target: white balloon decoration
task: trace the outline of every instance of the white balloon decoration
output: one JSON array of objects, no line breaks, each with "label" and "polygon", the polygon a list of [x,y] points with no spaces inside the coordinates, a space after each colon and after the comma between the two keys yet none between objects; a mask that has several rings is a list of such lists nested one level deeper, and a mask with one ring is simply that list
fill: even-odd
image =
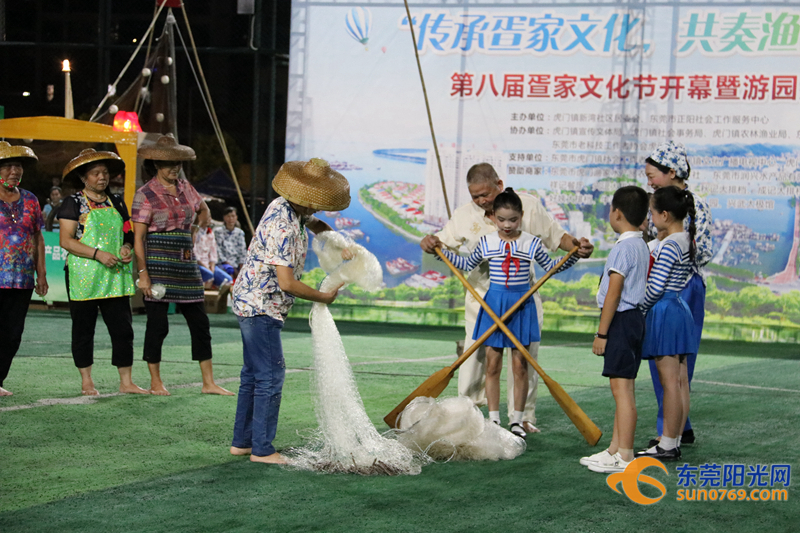
[{"label": "white balloon decoration", "polygon": [[163,76],[162,76],[160,80],[162,84],[166,85],[169,84],[170,80],[169,76],[165,75]]},{"label": "white balloon decoration", "polygon": [[163,113],[158,113],[155,115],[156,121],[160,123],[164,121],[164,117],[165,118]]},{"label": "white balloon decoration", "polygon": [[109,105],[108,112],[111,114],[116,115],[116,114],[119,110],[118,106],[114,104],[113,103],[110,107]]},{"label": "white balloon decoration", "polygon": [[143,68],[142,71],[142,76],[145,77],[149,77],[151,74],[151,70],[148,68]]}]

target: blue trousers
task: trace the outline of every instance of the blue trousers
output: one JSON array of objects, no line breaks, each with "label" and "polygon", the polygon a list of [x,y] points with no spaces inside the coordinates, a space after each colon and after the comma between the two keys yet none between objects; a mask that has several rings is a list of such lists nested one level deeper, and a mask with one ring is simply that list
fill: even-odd
[{"label": "blue trousers", "polygon": [[198,264],[203,282],[206,282],[213,279],[213,283],[218,287],[222,285],[223,281],[228,281],[228,283],[232,283],[233,279],[226,271],[215,265],[215,269],[213,273],[210,269]]},{"label": "blue trousers", "polygon": [[238,317],[243,343],[243,364],[234,425],[232,446],[242,448],[252,448],[252,454],[256,456],[267,456],[277,452],[272,444],[276,433],[283,386],[285,377],[285,366],[280,335],[284,323],[265,314],[252,317]]},{"label": "blue trousers", "polygon": [[[680,296],[687,304],[692,313],[695,326],[695,339],[699,348],[704,319],[704,308],[706,289],[699,275],[695,273],[687,284]],[[659,436],[663,434],[663,389],[658,374],[654,358],[649,360],[650,371],[658,406],[657,429]],[[686,356],[689,384],[692,380],[697,356],[697,353]],[[687,418],[684,431],[692,429],[691,421]]]}]

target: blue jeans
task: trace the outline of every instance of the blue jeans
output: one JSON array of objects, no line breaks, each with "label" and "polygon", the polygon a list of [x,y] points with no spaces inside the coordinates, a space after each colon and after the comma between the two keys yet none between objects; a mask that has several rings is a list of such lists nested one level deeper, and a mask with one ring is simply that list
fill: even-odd
[{"label": "blue jeans", "polygon": [[213,279],[213,283],[218,287],[221,286],[224,281],[228,281],[228,283],[232,283],[233,279],[226,271],[217,266],[216,265],[213,274],[210,269],[198,264],[200,270],[202,281],[206,282]]},{"label": "blue jeans", "polygon": [[277,452],[272,444],[276,433],[283,386],[285,375],[285,366],[280,335],[284,323],[265,314],[252,317],[238,317],[243,343],[243,364],[234,427],[232,446],[242,448],[252,448],[252,454],[256,456],[267,456]]}]

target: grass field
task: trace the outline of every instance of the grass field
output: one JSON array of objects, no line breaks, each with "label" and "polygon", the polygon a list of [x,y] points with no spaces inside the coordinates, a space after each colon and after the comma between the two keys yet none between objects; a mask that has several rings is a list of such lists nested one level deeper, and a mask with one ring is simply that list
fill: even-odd
[{"label": "grass field", "polygon": [[[793,482],[788,488],[788,501],[677,501],[678,464],[668,464],[669,476],[653,468],[646,471],[666,486],[666,496],[656,504],[642,507],[608,488],[605,477],[578,466],[578,458],[603,448],[591,449],[541,384],[537,412],[542,433],[528,437],[528,450],[515,461],[434,464],[424,467],[420,476],[376,477],[326,475],[256,464],[228,455],[236,398],[200,395],[198,365],[190,360],[188,329],[179,315],[173,316],[161,372],[172,397],[117,395],[118,375],[110,363],[110,344],[103,322],[99,322],[93,376],[102,396],[94,401],[80,397],[80,380],[70,355],[70,321],[67,312],[30,312],[23,344],[4,386],[16,394],[0,400],[0,532],[319,531],[430,531],[491,532],[500,530],[570,532],[636,531],[709,532],[797,531],[800,508]],[[684,446],[682,465],[790,465],[797,474],[800,407],[800,346],[704,341],[695,376],[692,412],[698,443]],[[386,428],[381,418],[428,376],[451,362],[463,330],[344,322],[338,324],[367,410],[379,431]],[[539,359],[545,371],[558,380],[605,433],[599,445],[608,445],[613,421],[613,401],[600,371],[601,360],[590,353],[590,336],[545,332]],[[304,444],[302,434],[316,427],[310,388],[311,343],[307,320],[289,320],[282,336],[288,371],[276,444],[279,449]],[[215,377],[226,388],[237,390],[241,358],[240,334],[233,315],[211,315]],[[643,367],[637,385],[639,416],[637,448],[654,435],[655,404],[647,370]],[[146,365],[139,359],[144,332],[144,317],[136,315],[135,383],[148,386]],[[455,379],[443,395],[456,394]],[[644,494],[657,496],[642,484]]]}]

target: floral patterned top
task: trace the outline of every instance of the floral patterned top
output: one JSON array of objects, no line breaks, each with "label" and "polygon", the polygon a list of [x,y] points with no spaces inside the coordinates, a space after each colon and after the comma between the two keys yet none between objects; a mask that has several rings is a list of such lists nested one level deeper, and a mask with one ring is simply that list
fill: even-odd
[{"label": "floral patterned top", "polygon": [[194,240],[194,252],[197,262],[208,268],[211,262],[218,263],[218,253],[216,241],[213,232],[211,228],[197,230]]},{"label": "floral patterned top", "polygon": [[260,221],[250,245],[245,262],[235,283],[233,290],[233,311],[237,316],[246,317],[265,315],[284,321],[296,298],[292,295],[280,290],[275,266],[292,267],[295,279],[299,280],[302,275],[308,246],[308,238],[304,223],[285,198],[280,197],[271,202]]},{"label": "floral patterned top", "polygon": [[203,201],[202,197],[186,179],[178,179],[176,184],[177,196],[172,194],[161,184],[157,178],[153,178],[139,189],[134,196],[131,219],[135,222],[147,224],[149,233],[182,230],[189,231],[197,211]]},{"label": "floral patterned top", "polygon": [[0,289],[33,289],[35,285],[34,275],[35,267],[36,241],[35,237],[44,223],[38,199],[33,193],[19,188],[20,198],[10,204],[0,200]]},{"label": "floral patterned top", "polygon": [[214,228],[214,234],[216,239],[220,263],[227,263],[235,267],[244,264],[247,254],[247,248],[244,231],[238,227],[234,227],[233,231],[228,231],[225,226]]}]

